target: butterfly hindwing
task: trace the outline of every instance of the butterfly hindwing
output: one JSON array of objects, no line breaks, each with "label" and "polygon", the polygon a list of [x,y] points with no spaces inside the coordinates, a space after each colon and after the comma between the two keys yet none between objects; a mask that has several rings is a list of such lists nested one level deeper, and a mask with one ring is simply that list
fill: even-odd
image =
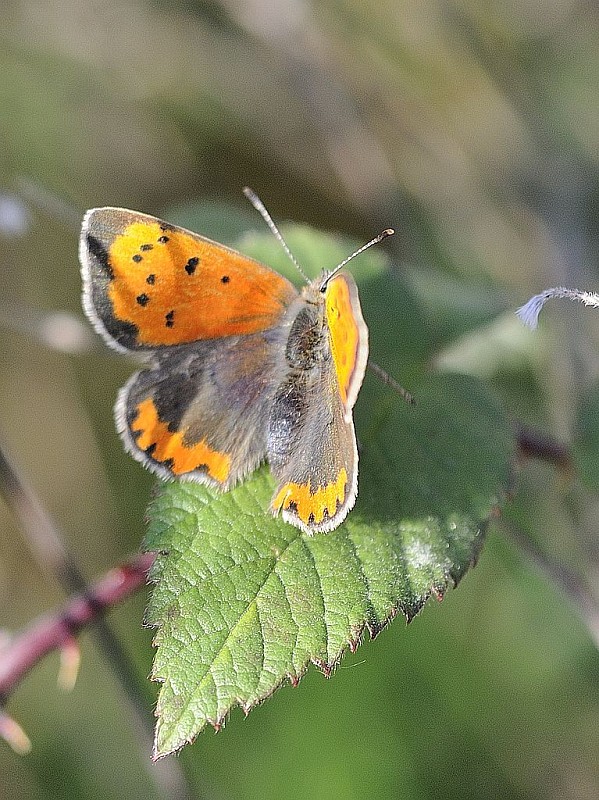
[{"label": "butterfly hindwing", "polygon": [[322,401],[317,404],[310,402],[315,386],[303,376],[292,375],[279,388],[271,414],[268,439],[268,460],[277,485],[271,504],[274,513],[282,512],[282,518],[309,533],[334,530],[353,506],[356,498],[358,457],[353,422],[345,419],[336,384],[331,385],[332,370],[322,370],[321,379],[329,390],[321,395]]},{"label": "butterfly hindwing", "polygon": [[271,382],[276,333],[268,331],[242,337],[233,337],[167,349],[159,353],[154,366],[136,373],[121,391],[115,409],[118,428],[129,452],[147,467],[162,477],[196,481],[226,490],[259,465],[266,455],[266,425],[276,386]]}]

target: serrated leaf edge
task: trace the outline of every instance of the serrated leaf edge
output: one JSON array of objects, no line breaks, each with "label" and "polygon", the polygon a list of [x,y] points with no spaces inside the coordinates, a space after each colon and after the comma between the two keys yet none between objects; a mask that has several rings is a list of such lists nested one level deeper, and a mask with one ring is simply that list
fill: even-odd
[{"label": "serrated leaf edge", "polygon": [[[340,648],[337,652],[325,661],[317,658],[308,658],[303,666],[295,673],[285,673],[270,690],[259,697],[247,702],[237,697],[224,714],[216,718],[206,717],[205,721],[191,737],[187,737],[177,746],[165,751],[160,751],[158,742],[160,731],[160,710],[158,702],[154,714],[159,720],[156,726],[152,759],[156,761],[168,755],[178,752],[187,744],[191,744],[209,723],[217,733],[225,726],[226,718],[237,705],[247,717],[251,710],[263,703],[288,681],[292,687],[297,687],[311,663],[329,679],[347,651],[355,652],[362,642],[365,630],[372,641],[395,619],[399,613],[403,614],[407,624],[411,623],[432,596],[441,603],[448,588],[456,588],[467,572],[476,565],[485,534],[488,521],[496,512],[498,505],[491,509],[487,520],[481,520],[478,538],[478,549],[461,575],[449,570],[445,575],[443,585],[432,583],[416,602],[407,608],[400,603],[390,606],[379,623],[366,620]],[[216,656],[211,663],[211,667],[218,659],[234,632],[243,621],[246,615],[258,603],[254,597],[247,606],[227,635]],[[273,566],[262,586],[271,575],[277,562],[290,546],[301,538],[306,545],[309,540],[298,531],[298,535],[289,541],[285,547],[273,555]],[[164,685],[167,678],[152,672],[150,677],[154,681]],[[168,551],[160,551],[158,558],[168,558]],[[159,629],[162,623],[158,622],[149,624]],[[210,673],[208,669],[202,680]]]}]

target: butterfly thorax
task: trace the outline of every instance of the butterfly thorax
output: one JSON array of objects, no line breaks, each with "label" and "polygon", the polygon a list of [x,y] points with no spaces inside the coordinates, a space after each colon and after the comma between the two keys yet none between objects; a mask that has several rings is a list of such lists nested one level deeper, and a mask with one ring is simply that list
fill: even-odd
[{"label": "butterfly thorax", "polygon": [[285,353],[288,366],[292,369],[309,371],[320,362],[331,356],[330,345],[326,328],[326,317],[324,303],[324,296],[320,294],[319,302],[313,302],[303,296],[300,304],[294,305],[291,310],[293,317],[290,328]]}]

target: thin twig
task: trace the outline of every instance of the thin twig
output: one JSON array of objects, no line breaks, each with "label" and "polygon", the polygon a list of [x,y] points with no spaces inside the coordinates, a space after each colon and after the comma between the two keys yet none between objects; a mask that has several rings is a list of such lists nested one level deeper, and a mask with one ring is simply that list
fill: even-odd
[{"label": "thin twig", "polygon": [[584,585],[582,576],[549,556],[539,548],[537,544],[519,528],[515,525],[504,522],[502,528],[515,544],[548,579],[552,585],[558,586],[577,611],[595,644],[599,650],[599,604],[588,589]]},{"label": "thin twig", "polygon": [[66,594],[84,589],[86,584],[84,577],[65,547],[62,534],[33,491],[19,474],[0,445],[0,492],[19,523],[31,551],[43,571],[57,581]]},{"label": "thin twig", "polygon": [[[106,612],[123,601],[146,584],[147,574],[155,559],[155,553],[144,553],[113,569],[84,591],[73,596],[61,610],[41,617],[27,628],[7,642],[0,650],[0,706],[4,705],[12,692],[43,657],[71,642],[83,627],[98,623]],[[149,755],[152,747],[152,736],[148,733],[147,726],[134,707],[134,717],[148,774],[163,795],[171,800],[198,800],[198,795],[192,793],[181,767],[175,759],[164,759],[157,764],[150,763]],[[9,741],[16,751],[25,754],[30,746],[29,740],[16,722],[0,710],[0,734]]]},{"label": "thin twig", "polygon": [[[40,567],[54,578],[68,596],[74,592],[86,592],[87,582],[71,554],[67,551],[61,531],[39,500],[33,490],[23,479],[0,446],[0,491],[20,523],[27,542]],[[146,719],[145,728],[151,732],[152,723],[146,711],[148,699],[141,690],[135,669],[126,651],[107,623],[100,618],[94,627],[95,637],[101,649],[113,668],[117,678],[123,686],[140,720]]]}]

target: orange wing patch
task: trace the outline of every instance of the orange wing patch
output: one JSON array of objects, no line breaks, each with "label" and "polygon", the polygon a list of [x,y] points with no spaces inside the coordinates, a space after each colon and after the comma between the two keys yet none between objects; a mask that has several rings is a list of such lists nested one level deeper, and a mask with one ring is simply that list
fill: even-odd
[{"label": "orange wing patch", "polygon": [[148,398],[137,406],[137,416],[131,425],[131,430],[134,435],[138,434],[136,441],[137,446],[154,460],[162,463],[176,476],[184,474],[203,467],[208,476],[218,483],[224,484],[229,476],[231,464],[231,456],[212,449],[204,440],[192,445],[186,445],[181,432],[172,433],[160,419],[152,399]]},{"label": "orange wing patch", "polygon": [[325,519],[325,515],[330,518],[336,514],[338,505],[343,503],[347,484],[347,472],[343,467],[339,473],[336,481],[312,491],[310,483],[304,484],[288,483],[283,486],[273,499],[271,504],[274,511],[293,510],[304,525],[319,524]]},{"label": "orange wing patch", "polygon": [[137,344],[150,347],[179,344],[205,339],[257,332],[274,326],[296,292],[287,280],[268,268],[228,248],[156,220],[133,221],[113,239],[108,251],[111,279],[108,286],[108,296],[115,318],[135,326]]},{"label": "orange wing patch", "polygon": [[328,283],[326,294],[326,315],[330,334],[332,354],[339,386],[342,403],[347,406],[349,388],[357,365],[360,340],[360,333],[359,324],[355,317],[351,301],[349,286],[342,275]]}]

